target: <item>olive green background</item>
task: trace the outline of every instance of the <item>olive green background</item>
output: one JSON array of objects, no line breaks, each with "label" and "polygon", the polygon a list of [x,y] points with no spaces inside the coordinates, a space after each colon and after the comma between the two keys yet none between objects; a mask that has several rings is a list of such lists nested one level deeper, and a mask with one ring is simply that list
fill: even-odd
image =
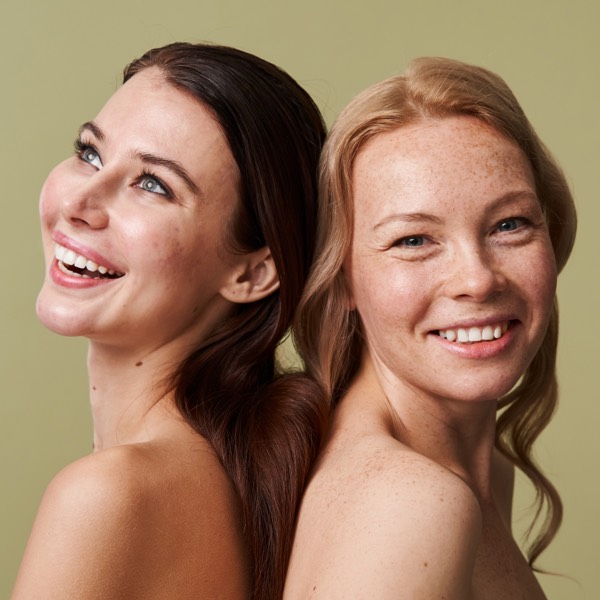
[{"label": "olive green background", "polygon": [[[37,224],[37,197],[47,171],[69,153],[79,124],[93,116],[118,85],[123,65],[149,48],[176,40],[211,41],[238,46],[266,58],[285,68],[309,90],[330,123],[342,107],[363,87],[402,70],[409,59],[421,55],[444,55],[480,64],[500,73],[514,90],[536,128],[562,164],[574,189],[580,217],[579,237],[571,262],[561,277],[559,293],[562,311],[559,371],[562,393],[560,410],[538,445],[538,457],[561,492],[565,505],[565,523],[555,542],[542,557],[541,565],[570,577],[542,576],[541,581],[550,599],[600,598],[600,581],[597,549],[599,492],[598,461],[600,454],[598,390],[600,355],[598,348],[600,292],[598,258],[600,210],[598,203],[600,76],[598,30],[600,12],[596,1],[476,1],[307,0],[291,3],[272,0],[110,0],[84,3],[79,0],[4,0],[0,9],[0,153],[2,217],[0,221],[1,306],[0,319],[0,598],[8,596],[40,497],[49,480],[62,466],[91,450],[91,425],[87,401],[84,341],[60,338],[45,331],[36,321],[33,304],[44,273]],[[522,531],[531,494],[525,484],[517,489],[516,529]]]}]

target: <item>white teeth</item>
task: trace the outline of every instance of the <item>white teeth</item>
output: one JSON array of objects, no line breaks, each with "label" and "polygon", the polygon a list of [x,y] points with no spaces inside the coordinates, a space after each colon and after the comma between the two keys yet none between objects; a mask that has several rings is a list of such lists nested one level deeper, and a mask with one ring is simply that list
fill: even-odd
[{"label": "white teeth", "polygon": [[477,342],[481,341],[482,337],[482,333],[480,329],[476,327],[471,327],[468,332],[469,342]]},{"label": "white teeth", "polygon": [[77,256],[74,252],[70,250],[66,250],[66,251],[62,259],[62,262],[68,265],[74,265],[75,262],[77,258]]},{"label": "white teeth", "polygon": [[476,327],[439,330],[439,336],[451,342],[466,343],[475,343],[483,341],[490,341],[501,338],[508,329],[508,321],[493,325],[487,325],[483,327]]},{"label": "white teeth", "polygon": [[60,261],[63,259],[67,249],[61,246],[57,245],[55,247],[55,258]]},{"label": "white teeth", "polygon": [[[73,266],[79,269],[85,269],[91,273],[98,272],[102,275],[106,275],[107,274],[112,276],[123,275],[102,265],[100,265],[84,256],[80,255],[69,249],[56,243],[54,254],[62,271],[76,276],[78,273],[67,269],[63,266],[66,265]],[[80,276],[90,278],[89,274],[84,274]]]},{"label": "white teeth", "polygon": [[494,339],[494,332],[492,327],[491,326],[487,326],[482,329],[482,339],[485,341],[490,341]]}]

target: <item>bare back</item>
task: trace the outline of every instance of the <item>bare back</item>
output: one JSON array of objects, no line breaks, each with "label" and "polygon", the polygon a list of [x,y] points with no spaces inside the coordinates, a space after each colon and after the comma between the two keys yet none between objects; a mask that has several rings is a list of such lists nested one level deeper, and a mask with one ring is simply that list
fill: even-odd
[{"label": "bare back", "polygon": [[47,597],[126,600],[169,598],[188,599],[206,598],[247,599],[250,578],[249,561],[243,536],[237,497],[228,478],[209,444],[180,421],[175,420],[166,424],[164,434],[147,442],[114,447],[84,458],[62,470],[49,486],[39,511],[13,594],[12,599]]}]

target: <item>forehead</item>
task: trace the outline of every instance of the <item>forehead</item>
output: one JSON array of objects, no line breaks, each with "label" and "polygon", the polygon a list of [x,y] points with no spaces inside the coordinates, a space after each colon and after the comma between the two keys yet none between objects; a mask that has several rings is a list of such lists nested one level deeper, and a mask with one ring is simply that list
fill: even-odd
[{"label": "forehead", "polygon": [[94,120],[106,135],[107,143],[115,143],[124,151],[155,154],[181,163],[193,175],[205,178],[207,170],[215,174],[237,172],[236,165],[221,127],[209,108],[192,96],[167,82],[162,72],[156,66],[137,73],[117,90],[104,106]]},{"label": "forehead", "polygon": [[529,163],[522,150],[511,140],[490,126],[472,117],[462,115],[438,119],[430,119],[375,136],[358,153],[353,170],[353,195],[356,202],[387,198],[396,198],[438,201],[452,197],[455,201],[475,195],[486,197],[505,193],[509,187],[533,189],[533,177]]}]

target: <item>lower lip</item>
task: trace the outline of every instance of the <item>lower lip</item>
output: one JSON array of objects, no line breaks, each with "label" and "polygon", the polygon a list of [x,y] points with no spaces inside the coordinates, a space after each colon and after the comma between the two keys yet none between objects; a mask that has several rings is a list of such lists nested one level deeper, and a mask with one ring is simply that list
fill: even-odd
[{"label": "lower lip", "polygon": [[63,287],[78,289],[89,288],[112,283],[118,279],[104,278],[90,278],[74,275],[70,275],[64,272],[58,267],[58,263],[56,259],[54,259],[51,264],[49,271],[52,281],[56,284]]},{"label": "lower lip", "polygon": [[469,343],[451,342],[436,334],[430,334],[434,339],[446,349],[458,356],[462,358],[475,359],[480,359],[491,358],[500,355],[513,342],[516,333],[515,329],[520,325],[516,322],[511,322],[509,327],[502,337],[493,340]]}]

